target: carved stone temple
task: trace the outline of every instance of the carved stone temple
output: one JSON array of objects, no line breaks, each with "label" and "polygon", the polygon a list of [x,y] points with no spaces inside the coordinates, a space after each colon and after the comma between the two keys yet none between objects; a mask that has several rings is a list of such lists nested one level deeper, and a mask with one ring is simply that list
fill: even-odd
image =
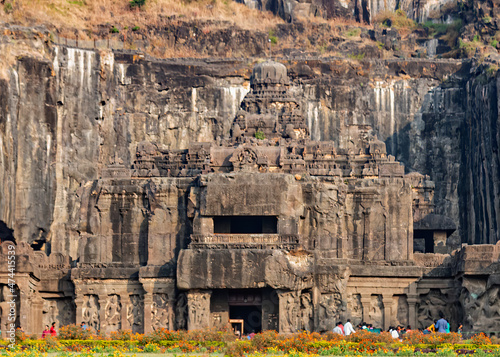
[{"label": "carved stone temple", "polygon": [[[419,173],[405,173],[404,166],[387,153],[385,143],[376,138],[370,126],[346,125],[336,141],[311,141],[301,99],[301,89],[290,84],[285,65],[266,61],[255,66],[251,79],[251,90],[244,99],[233,123],[230,135],[215,142],[191,143],[186,150],[169,150],[148,142],[139,143],[132,167],[125,167],[117,157],[103,172],[100,179],[83,185],[81,190],[80,233],[79,251],[75,261],[60,253],[48,256],[24,243],[18,244],[18,287],[20,294],[18,323],[29,333],[41,332],[43,325],[55,321],[60,325],[85,322],[97,330],[108,332],[125,329],[146,333],[158,328],[191,329],[226,326],[231,320],[243,319],[245,332],[273,329],[284,333],[302,330],[330,331],[337,321],[349,318],[356,324],[363,321],[385,329],[394,324],[410,325],[415,328],[425,328],[443,311],[454,330],[462,322],[465,330],[500,330],[500,320],[495,310],[500,306],[498,265],[500,245],[467,245],[450,254],[445,239],[455,231],[453,220],[433,213],[434,183]],[[1,316],[1,330],[5,331],[6,315]],[[1,248],[6,256],[9,242],[3,242]]]}]

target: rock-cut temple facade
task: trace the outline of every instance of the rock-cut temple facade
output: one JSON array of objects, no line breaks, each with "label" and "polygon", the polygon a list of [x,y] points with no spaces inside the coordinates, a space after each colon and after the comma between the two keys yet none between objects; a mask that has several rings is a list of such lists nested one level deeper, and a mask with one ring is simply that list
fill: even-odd
[{"label": "rock-cut temple facade", "polygon": [[[39,333],[44,325],[56,321],[58,325],[86,322],[92,328],[108,333],[123,328],[144,334],[158,328],[177,329],[196,329],[225,326],[243,321],[244,332],[272,330],[287,333],[303,330],[330,331],[337,321],[349,318],[356,324],[363,321],[385,329],[390,325],[410,325],[414,328],[425,328],[443,312],[450,322],[452,330],[462,323],[465,331],[500,331],[500,320],[498,316],[500,277],[496,275],[500,246],[490,245],[466,246],[450,254],[445,240],[456,229],[453,220],[433,212],[434,183],[419,173],[405,173],[404,166],[387,153],[385,143],[378,139],[368,125],[351,125],[342,130],[337,141],[311,141],[300,98],[302,90],[290,84],[285,65],[268,61],[255,66],[251,79],[251,89],[244,99],[233,123],[230,135],[215,142],[192,142],[186,150],[169,150],[148,142],[139,143],[133,165],[126,168],[118,157],[103,171],[100,179],[82,185],[79,224],[80,239],[78,255],[74,261],[60,252],[48,256],[24,243],[17,244],[17,290],[19,294],[17,323],[28,333]],[[5,331],[8,289],[4,285],[0,330]],[[7,266],[2,266],[1,284],[7,283]],[[2,242],[2,254],[7,255],[9,242]]]}]

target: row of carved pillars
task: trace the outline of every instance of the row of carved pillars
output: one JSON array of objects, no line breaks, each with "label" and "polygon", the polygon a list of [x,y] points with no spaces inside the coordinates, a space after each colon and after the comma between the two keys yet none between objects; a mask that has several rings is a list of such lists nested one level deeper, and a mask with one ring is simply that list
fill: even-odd
[{"label": "row of carved pillars", "polygon": [[[397,312],[393,311],[394,303],[394,298],[392,293],[390,294],[382,294],[383,312],[383,329],[387,331],[391,324],[392,318]],[[418,296],[414,294],[407,295],[408,311],[408,322],[414,329],[416,326],[416,304],[418,300]],[[363,321],[369,323],[373,323],[369,319],[369,313],[371,306],[372,298],[371,294],[361,294],[361,301],[363,317]]]},{"label": "row of carved pillars", "polygon": [[[211,290],[193,290],[188,293],[188,329],[197,329],[210,327],[210,306]],[[383,312],[383,326],[384,330],[388,329],[394,316],[397,312],[393,311],[394,303],[394,298],[392,293],[390,294],[382,294]],[[418,295],[415,293],[407,295],[408,311],[408,321],[411,326],[416,326],[416,306],[418,299]],[[372,300],[372,294],[366,293],[361,293],[361,300],[363,319],[366,323],[371,323],[368,318]],[[313,301],[319,301],[319,293],[317,289],[313,289]],[[279,311],[280,317],[283,311]],[[280,310],[283,308],[280,303]],[[315,321],[316,326],[319,321]]]},{"label": "row of carved pillars", "polygon": [[[35,334],[41,335],[43,328],[43,300],[40,296],[29,293],[33,290],[29,288],[31,284],[28,276],[21,275],[16,277],[15,293],[11,293],[7,285],[4,285],[2,295],[6,295],[0,304],[1,314],[1,335],[2,339],[8,338],[11,323],[15,323],[15,327],[22,327],[26,334],[30,335]],[[16,316],[15,322],[11,320],[14,312]],[[16,307],[13,309],[12,300]]]}]

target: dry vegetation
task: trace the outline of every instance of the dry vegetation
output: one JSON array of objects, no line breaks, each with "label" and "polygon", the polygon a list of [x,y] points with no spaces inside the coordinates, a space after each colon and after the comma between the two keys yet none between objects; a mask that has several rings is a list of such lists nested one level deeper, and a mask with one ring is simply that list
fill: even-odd
[{"label": "dry vegetation", "polygon": [[125,27],[160,27],[165,20],[173,16],[187,21],[192,20],[204,20],[223,21],[229,24],[236,25],[242,29],[267,31],[282,20],[271,13],[254,10],[231,0],[146,0],[145,5],[140,8],[131,8],[129,0],[5,0],[3,4],[4,8],[0,13],[0,21],[26,26],[42,24],[52,28],[56,28],[65,35],[70,36],[80,32],[86,33],[89,37],[101,32],[100,30],[104,25]]}]

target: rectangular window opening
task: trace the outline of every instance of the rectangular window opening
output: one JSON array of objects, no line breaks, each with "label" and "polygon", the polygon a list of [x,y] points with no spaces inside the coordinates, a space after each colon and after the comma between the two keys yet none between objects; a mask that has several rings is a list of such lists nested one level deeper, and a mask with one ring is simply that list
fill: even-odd
[{"label": "rectangular window opening", "polygon": [[214,222],[214,233],[225,234],[277,234],[277,223],[278,221],[276,216],[217,216],[213,218]]}]

